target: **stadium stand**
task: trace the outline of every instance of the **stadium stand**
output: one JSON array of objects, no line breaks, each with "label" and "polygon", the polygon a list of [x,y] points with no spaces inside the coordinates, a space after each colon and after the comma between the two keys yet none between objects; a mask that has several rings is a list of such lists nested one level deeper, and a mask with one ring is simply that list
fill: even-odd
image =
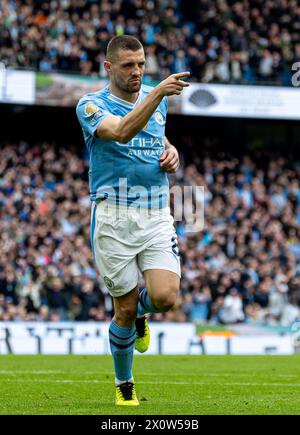
[{"label": "stadium stand", "polygon": [[[131,34],[138,37],[145,47],[147,62],[146,75],[158,81],[172,73],[184,70],[191,70],[191,82],[206,82],[291,85],[291,64],[300,60],[300,0],[294,0],[113,0],[36,0],[1,0],[0,5],[0,62],[11,68],[33,69],[42,72],[66,72],[106,77],[102,66],[107,43],[113,35]],[[167,313],[154,315],[153,320],[188,321],[218,323],[262,323],[288,325],[300,317],[300,160],[269,152],[243,155],[209,152],[201,156],[194,142],[181,157],[181,170],[170,178],[171,184],[205,186],[205,230],[194,234],[187,233],[185,221],[177,223],[182,259],[181,298],[176,309]],[[56,143],[41,143],[13,141],[16,132],[9,130],[10,139],[0,147],[0,320],[110,320],[113,314],[111,299],[94,266],[89,238],[90,204],[88,193],[88,163],[78,148],[58,147]]]},{"label": "stadium stand", "polygon": [[146,48],[148,62],[146,73],[154,79],[160,80],[172,73],[188,69],[191,73],[191,80],[207,82],[262,83],[290,85],[290,71],[292,63],[299,60],[300,50],[299,36],[300,22],[300,2],[296,0],[246,0],[242,1],[224,0],[190,0],[186,2],[182,0],[104,0],[100,1],[68,0],[59,1],[3,0],[0,5],[0,60],[10,67],[32,68],[44,72],[63,71],[105,75],[102,64],[107,43],[113,35],[131,34],[138,37]]},{"label": "stadium stand", "polygon": [[[214,324],[244,322],[289,325],[300,316],[300,183],[300,160],[287,158],[270,152],[255,153],[254,157],[245,153],[238,157],[223,153],[209,153],[192,156],[192,162],[181,157],[181,169],[171,179],[171,184],[205,186],[205,231],[187,234],[185,222],[177,222],[177,230],[180,240],[182,263],[181,297],[176,308],[168,313],[153,315],[154,320],[209,322]],[[53,144],[30,144],[20,142],[2,144],[0,150],[0,235],[0,320],[109,320],[112,315],[111,299],[102,280],[95,271],[89,239],[90,205],[88,194],[88,163],[76,149],[58,147]]]}]

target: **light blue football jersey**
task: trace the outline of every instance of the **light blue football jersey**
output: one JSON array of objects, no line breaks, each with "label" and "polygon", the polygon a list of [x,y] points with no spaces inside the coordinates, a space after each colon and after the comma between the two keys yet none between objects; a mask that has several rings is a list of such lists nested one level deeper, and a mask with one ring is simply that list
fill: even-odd
[{"label": "light blue football jersey", "polygon": [[97,92],[84,95],[80,100],[76,109],[77,115],[82,128],[85,142],[89,152],[90,170],[89,168],[90,197],[92,201],[101,198],[107,198],[108,202],[116,204],[133,205],[145,207],[161,208],[169,205],[169,185],[166,172],[161,169],[159,159],[165,148],[164,142],[166,118],[168,106],[168,98],[164,97],[145,127],[132,140],[125,144],[119,142],[107,140],[97,137],[95,133],[98,126],[104,118],[111,114],[122,117],[126,116],[132,110],[150,93],[153,88],[142,84],[137,101],[133,104],[111,94],[108,86]]}]

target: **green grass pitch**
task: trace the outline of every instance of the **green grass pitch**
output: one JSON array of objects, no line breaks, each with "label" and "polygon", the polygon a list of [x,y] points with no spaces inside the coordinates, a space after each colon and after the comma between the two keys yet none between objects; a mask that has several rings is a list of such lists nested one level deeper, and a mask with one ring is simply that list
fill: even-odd
[{"label": "green grass pitch", "polygon": [[0,414],[126,414],[170,414],[174,415],[189,414],[199,415],[204,414],[300,414],[300,355],[284,356],[134,356],[134,372],[137,393],[141,406],[132,408],[123,408],[114,406],[114,375],[112,369],[112,358],[108,356],[47,356],[43,355],[33,356],[0,355]]}]

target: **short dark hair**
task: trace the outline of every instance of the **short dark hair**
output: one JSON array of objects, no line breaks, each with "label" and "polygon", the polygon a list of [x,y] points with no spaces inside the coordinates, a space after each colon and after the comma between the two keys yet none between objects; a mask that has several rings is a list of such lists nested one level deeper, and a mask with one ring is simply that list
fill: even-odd
[{"label": "short dark hair", "polygon": [[116,36],[112,38],[108,44],[106,54],[106,60],[111,61],[115,60],[118,50],[126,50],[137,51],[143,48],[143,47],[139,40],[136,38],[132,36],[128,35],[124,35],[120,36]]}]

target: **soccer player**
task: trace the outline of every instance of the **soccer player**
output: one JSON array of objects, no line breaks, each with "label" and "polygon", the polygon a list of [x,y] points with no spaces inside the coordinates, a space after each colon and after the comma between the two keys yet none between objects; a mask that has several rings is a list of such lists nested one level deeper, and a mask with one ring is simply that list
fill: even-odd
[{"label": "soccer player", "polygon": [[[172,308],[178,295],[180,278],[180,265],[176,235],[169,207],[169,194],[167,173],[175,172],[180,164],[177,151],[165,137],[165,126],[169,95],[179,95],[188,84],[182,79],[189,76],[188,72],[173,74],[153,88],[141,84],[145,66],[145,56],[142,44],[134,36],[115,36],[108,44],[104,66],[109,76],[109,85],[98,92],[87,94],[77,104],[77,115],[83,130],[84,137],[90,156],[90,195],[92,202],[91,243],[96,265],[113,299],[115,314],[109,329],[110,346],[115,368],[116,405],[139,406],[132,372],[133,350],[144,352],[149,348],[150,333],[145,314],[165,312]],[[139,288],[141,274],[146,288]]]}]

